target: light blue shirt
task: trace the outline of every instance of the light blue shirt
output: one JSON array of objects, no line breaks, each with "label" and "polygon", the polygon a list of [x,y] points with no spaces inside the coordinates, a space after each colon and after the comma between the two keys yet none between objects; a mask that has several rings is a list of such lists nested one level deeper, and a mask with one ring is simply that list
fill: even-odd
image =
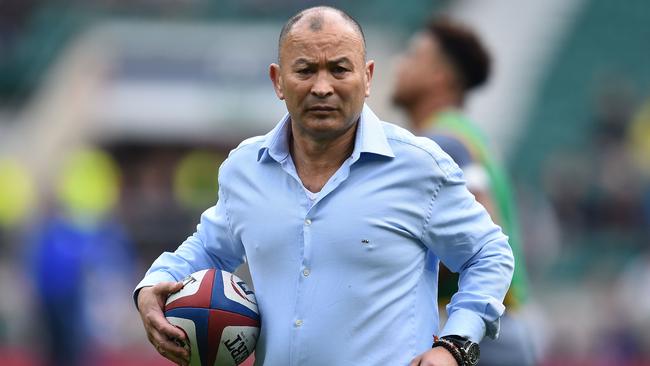
[{"label": "light blue shirt", "polygon": [[[485,335],[495,338],[504,308],[502,302],[511,280],[514,264],[507,238],[466,188],[459,167],[430,139],[417,137],[397,126],[380,121],[366,105],[358,126],[353,152],[326,184],[312,204],[298,176],[288,148],[291,121],[287,114],[268,135],[248,139],[231,152],[219,170],[219,199],[216,205],[204,212],[196,232],[173,253],[164,253],[155,261],[138,288],[164,281],[178,281],[193,272],[211,267],[232,271],[246,258],[249,264],[262,321],[256,352],[256,366],[310,366],[407,365],[416,356],[430,349],[434,335],[458,334],[479,342]],[[441,259],[451,270],[460,272],[459,288],[447,308],[449,319],[440,332],[437,299],[437,272],[425,269],[426,255]]]}]

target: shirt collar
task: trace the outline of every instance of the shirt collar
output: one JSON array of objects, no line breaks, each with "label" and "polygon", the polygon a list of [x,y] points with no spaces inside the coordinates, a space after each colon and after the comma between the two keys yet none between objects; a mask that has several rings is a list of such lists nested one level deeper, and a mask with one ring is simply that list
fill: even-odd
[{"label": "shirt collar", "polygon": [[289,154],[289,142],[290,120],[290,116],[287,112],[276,126],[266,135],[262,144],[258,152],[258,162],[270,158],[278,162],[281,162],[287,158]]},{"label": "shirt collar", "polygon": [[[386,137],[380,120],[368,106],[364,104],[359,123],[355,139],[355,145],[352,154],[354,162],[360,157],[362,153],[367,153],[390,157],[395,157]],[[270,157],[277,162],[281,162],[289,156],[289,149],[290,117],[288,112],[271,131],[266,136],[258,152],[258,162]]]}]

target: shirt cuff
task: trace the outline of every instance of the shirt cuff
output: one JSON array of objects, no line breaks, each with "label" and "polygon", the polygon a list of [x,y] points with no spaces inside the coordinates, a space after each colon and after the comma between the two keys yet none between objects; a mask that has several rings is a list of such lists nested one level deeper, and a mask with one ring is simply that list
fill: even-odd
[{"label": "shirt cuff", "polygon": [[456,335],[468,338],[478,344],[484,337],[486,333],[486,325],[484,319],[474,312],[466,309],[456,309],[449,317],[441,333],[441,336],[452,335]]},{"label": "shirt cuff", "polygon": [[176,282],[177,280],[169,273],[165,271],[157,271],[146,275],[136,287],[133,292],[133,297],[136,308],[138,310],[137,297],[140,290],[144,287],[150,287],[162,282]]}]

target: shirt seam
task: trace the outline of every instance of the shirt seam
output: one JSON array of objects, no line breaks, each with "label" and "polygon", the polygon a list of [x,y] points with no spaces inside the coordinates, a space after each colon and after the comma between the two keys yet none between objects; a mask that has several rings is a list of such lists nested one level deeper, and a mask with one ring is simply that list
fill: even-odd
[{"label": "shirt seam", "polygon": [[413,300],[411,306],[411,317],[410,317],[412,337],[411,338],[410,345],[411,355],[413,359],[417,356],[416,351],[416,347],[417,331],[415,322],[416,318],[416,312],[417,298],[418,290],[421,285],[421,281],[418,281],[418,284],[414,287],[412,297],[413,295]]},{"label": "shirt seam", "polygon": [[387,137],[387,139],[408,145],[412,146],[424,152],[430,156],[434,161],[444,176],[444,179],[437,184],[434,187],[431,199],[428,205],[422,225],[422,229],[419,238],[420,242],[424,242],[424,236],[426,232],[426,228],[432,216],[433,212],[433,208],[434,204],[443,185],[449,178],[450,172],[442,167],[437,157],[430,151],[423,147],[408,141],[394,137]]},{"label": "shirt seam", "polygon": [[426,228],[429,222],[433,215],[433,208],[439,192],[442,186],[442,182],[436,186],[433,191],[432,196],[428,205],[425,217],[423,221],[422,228],[419,238],[420,242],[424,242],[424,236],[426,232]]},{"label": "shirt seam", "polygon": [[[264,135],[259,135],[257,136],[251,137],[241,142],[238,146],[231,150],[231,151],[229,155],[231,155],[248,146],[256,144],[264,143],[266,136]],[[256,150],[258,151],[263,147],[267,148],[269,147],[261,146]]]},{"label": "shirt seam", "polygon": [[[231,244],[235,244],[234,233],[233,233],[231,216],[228,207],[229,202],[228,197],[228,195],[224,186],[220,183],[219,182],[220,191],[223,192],[224,208],[228,229],[228,235],[231,241]],[[221,171],[220,171],[218,176],[218,180],[221,181]]]},{"label": "shirt seam", "polygon": [[[445,181],[449,178],[451,172],[446,169],[441,165],[439,160],[434,153],[423,147],[410,141],[404,140],[397,137],[385,137],[389,140],[395,141],[401,143],[414,147],[424,152],[430,156],[434,161],[438,167],[444,174]],[[436,143],[430,139],[429,139],[430,142]]]}]

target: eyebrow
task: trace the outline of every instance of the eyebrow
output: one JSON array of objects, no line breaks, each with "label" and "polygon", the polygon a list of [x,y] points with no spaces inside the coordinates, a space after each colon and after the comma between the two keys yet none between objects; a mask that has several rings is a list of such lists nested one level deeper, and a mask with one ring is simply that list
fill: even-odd
[{"label": "eyebrow", "polygon": [[[336,64],[347,63],[352,64],[351,60],[347,57],[343,56],[329,61],[328,60],[327,64],[332,65],[332,64]],[[293,62],[293,66],[301,65],[305,64],[309,65],[318,63],[314,61],[303,57],[300,58],[299,58]]]},{"label": "eyebrow", "polygon": [[352,64],[352,62],[348,57],[344,56],[343,56],[336,59],[329,61],[328,64],[334,64],[347,63]]},{"label": "eyebrow", "polygon": [[297,58],[292,64],[293,66],[305,64],[313,64],[314,62],[308,59],[304,58]]}]

